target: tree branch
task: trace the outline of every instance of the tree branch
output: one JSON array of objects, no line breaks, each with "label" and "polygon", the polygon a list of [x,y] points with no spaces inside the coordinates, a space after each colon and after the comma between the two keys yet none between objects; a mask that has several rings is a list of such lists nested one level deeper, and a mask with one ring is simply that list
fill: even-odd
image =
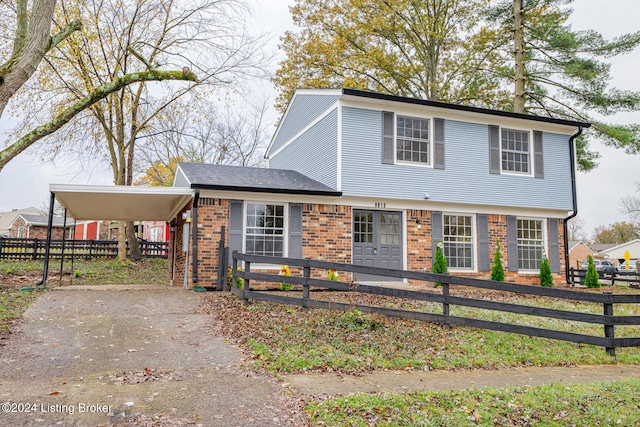
[{"label": "tree branch", "polygon": [[72,34],[73,32],[78,31],[82,28],[82,24],[79,20],[75,20],[70,23],[66,26],[59,32],[52,37],[47,51],[54,48]]},{"label": "tree branch", "polygon": [[151,70],[142,72],[129,74],[120,77],[105,85],[99,87],[94,91],[83,98],[75,102],[60,113],[51,121],[33,130],[5,149],[0,152],[0,172],[7,163],[39,140],[61,128],[80,112],[94,104],[108,95],[134,83],[149,81],[178,80],[197,82],[196,76],[193,72]]}]

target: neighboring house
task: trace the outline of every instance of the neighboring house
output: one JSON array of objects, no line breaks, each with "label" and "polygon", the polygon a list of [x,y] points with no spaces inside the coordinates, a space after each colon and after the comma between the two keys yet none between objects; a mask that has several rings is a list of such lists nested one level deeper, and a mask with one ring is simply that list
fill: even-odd
[{"label": "neighboring house", "polygon": [[[540,263],[546,254],[557,284],[565,283],[568,258],[565,220],[576,211],[573,139],[589,124],[546,117],[539,117],[347,89],[328,90],[311,89],[296,91],[267,149],[268,169],[184,163],[179,162],[173,187],[188,187],[194,191],[194,198],[176,217],[171,273],[176,280],[186,276],[201,283],[215,282],[217,273],[218,240],[223,236],[229,249],[255,254],[283,256],[413,270],[431,270],[436,242],[442,242],[450,273],[488,279],[497,242],[502,248],[507,281],[537,285]],[[181,251],[186,218],[197,227],[197,242],[191,242],[189,255]],[[196,250],[196,267],[185,259]]]},{"label": "neighboring house", "polygon": [[630,259],[635,260],[640,260],[640,239],[636,239],[622,244],[600,245],[593,245],[591,249],[597,250],[597,254],[599,258],[608,259],[615,263],[613,264],[619,265],[624,262],[624,255],[626,251],[629,251]]},{"label": "neighboring house", "polygon": [[[30,238],[47,239],[48,221],[49,217],[44,215],[36,215],[20,214],[15,218],[11,224],[11,228],[10,237],[15,238]],[[52,239],[63,239],[64,217],[53,217],[52,221]],[[73,226],[72,221],[67,221],[66,228],[65,239],[73,239]]]},{"label": "neighboring house", "polygon": [[586,262],[589,255],[594,256],[594,252],[587,244],[582,241],[569,241],[569,268],[574,267],[572,268],[581,269],[584,262]]},{"label": "neighboring house", "polygon": [[142,239],[152,242],[168,242],[170,238],[170,224],[162,221],[145,221],[141,223],[143,228]]},{"label": "neighboring house", "polygon": [[78,240],[113,240],[117,238],[118,229],[117,228],[117,222],[115,225],[110,221],[81,221],[76,223],[75,230],[75,235]]},{"label": "neighboring house", "polygon": [[0,237],[11,237],[11,225],[18,215],[22,214],[33,215],[41,215],[42,211],[38,209],[34,208],[26,208],[22,209],[18,209],[10,211],[11,212],[0,213]]}]

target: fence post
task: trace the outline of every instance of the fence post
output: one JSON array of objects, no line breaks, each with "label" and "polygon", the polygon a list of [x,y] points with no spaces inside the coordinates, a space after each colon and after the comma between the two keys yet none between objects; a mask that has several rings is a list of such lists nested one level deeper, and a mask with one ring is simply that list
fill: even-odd
[{"label": "fence post", "polygon": [[32,259],[35,260],[37,259],[38,239],[39,238],[35,238],[33,243],[32,246]]},{"label": "fence post", "polygon": [[308,279],[310,278],[310,267],[308,266],[304,266],[303,269],[303,275],[304,279],[303,288],[303,295],[302,293],[303,301],[303,312],[304,312],[308,311],[309,307],[310,287],[308,283]]},{"label": "fence post", "polygon": [[[236,274],[238,265],[238,261],[236,257],[233,254],[237,253],[237,251],[233,251],[232,257],[232,270],[231,285],[233,288],[237,288],[237,278]],[[225,286],[225,290],[229,290],[231,289],[226,289],[226,284]]]},{"label": "fence post", "polygon": [[[246,276],[244,279],[243,295],[244,305],[247,306],[249,305],[249,299],[246,295],[249,291],[250,281]],[[250,273],[250,264],[252,264],[248,261],[245,261],[245,274]]]},{"label": "fence post", "polygon": [[443,283],[442,285],[443,305],[443,315],[445,316],[449,316],[450,314],[450,309],[448,301],[449,291],[449,284],[447,283]]},{"label": "fence post", "polygon": [[[613,339],[615,335],[614,329],[614,325],[610,324],[605,324],[604,328],[605,330],[605,337],[608,338]],[[604,303],[604,316],[613,316],[613,305],[610,301]],[[615,356],[616,355],[615,351],[615,347],[606,347],[606,351],[609,356]],[[610,292],[605,292],[602,294],[610,296],[613,294]]]},{"label": "fence post", "polygon": [[0,237],[0,260],[2,257],[3,241],[4,238],[1,235]]}]

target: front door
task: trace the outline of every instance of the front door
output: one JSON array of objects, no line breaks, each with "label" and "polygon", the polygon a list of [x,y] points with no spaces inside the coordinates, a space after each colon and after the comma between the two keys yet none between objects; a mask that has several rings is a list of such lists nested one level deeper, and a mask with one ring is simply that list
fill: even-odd
[{"label": "front door", "polygon": [[[395,269],[402,269],[402,215],[398,212],[355,210],[353,224],[353,263],[359,265]],[[389,281],[398,279],[377,276],[360,275],[358,280],[380,280]]]}]

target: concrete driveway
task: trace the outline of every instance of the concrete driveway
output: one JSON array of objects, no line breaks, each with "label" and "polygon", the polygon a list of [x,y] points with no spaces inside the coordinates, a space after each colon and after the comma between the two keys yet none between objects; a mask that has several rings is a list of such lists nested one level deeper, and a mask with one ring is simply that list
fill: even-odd
[{"label": "concrete driveway", "polygon": [[282,388],[271,379],[248,374],[242,370],[241,353],[231,345],[211,336],[205,328],[211,317],[198,311],[200,294],[177,288],[146,286],[59,287],[42,296],[25,312],[24,321],[5,346],[0,348],[0,390],[2,407],[0,425],[7,426],[91,426],[121,423],[135,414],[175,421],[179,425],[230,426],[262,426],[291,424],[287,411],[282,408]]}]

